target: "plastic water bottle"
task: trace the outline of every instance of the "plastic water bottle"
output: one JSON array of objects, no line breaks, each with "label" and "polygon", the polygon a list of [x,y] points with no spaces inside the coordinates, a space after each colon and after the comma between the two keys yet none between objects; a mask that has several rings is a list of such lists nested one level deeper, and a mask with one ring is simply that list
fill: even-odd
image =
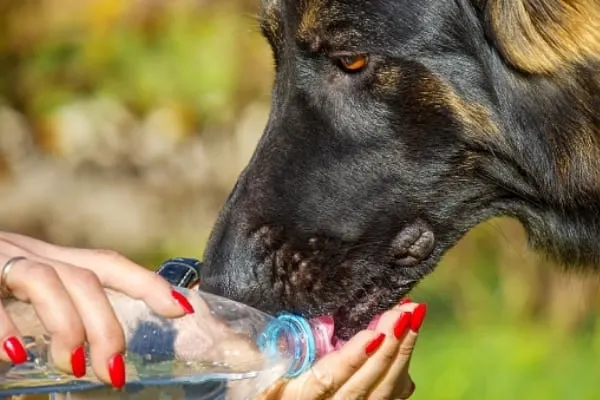
[{"label": "plastic water bottle", "polygon": [[[0,366],[0,399],[16,395],[47,393],[56,399],[97,398],[160,399],[253,399],[281,377],[295,377],[307,370],[319,356],[331,349],[329,345],[331,332],[317,320],[310,321],[294,314],[282,314],[274,317],[235,301],[199,291],[179,287],[182,292],[194,307],[196,313],[175,319],[163,318],[155,314],[142,302],[113,292],[109,298],[125,331],[127,346],[125,356],[128,383],[122,391],[117,391],[98,381],[89,367],[87,376],[78,379],[55,369],[49,355],[49,341],[46,335],[35,332],[22,332],[30,356],[25,364]],[[176,286],[190,286],[197,277],[199,262],[189,259],[173,259],[162,265],[158,272]]]}]

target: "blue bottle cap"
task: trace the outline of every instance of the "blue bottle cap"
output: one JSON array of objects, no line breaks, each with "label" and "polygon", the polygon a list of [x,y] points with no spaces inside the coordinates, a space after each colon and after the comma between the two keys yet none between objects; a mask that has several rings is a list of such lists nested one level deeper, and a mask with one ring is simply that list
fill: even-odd
[{"label": "blue bottle cap", "polygon": [[260,350],[268,356],[277,356],[283,351],[289,354],[292,358],[292,362],[285,376],[291,378],[298,376],[310,368],[315,360],[316,356],[316,343],[310,325],[306,319],[300,316],[287,313],[283,313],[278,316],[267,325],[263,334],[259,336],[258,343]]}]

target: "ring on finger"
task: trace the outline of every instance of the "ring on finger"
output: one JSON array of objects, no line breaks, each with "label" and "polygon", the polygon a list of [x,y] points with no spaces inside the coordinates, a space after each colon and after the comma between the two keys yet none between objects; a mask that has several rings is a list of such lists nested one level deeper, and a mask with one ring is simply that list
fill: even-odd
[{"label": "ring on finger", "polygon": [[7,279],[8,275],[15,264],[20,261],[27,258],[22,256],[17,256],[11,258],[5,263],[0,272],[0,297],[8,297],[11,295],[11,291],[7,285]]}]

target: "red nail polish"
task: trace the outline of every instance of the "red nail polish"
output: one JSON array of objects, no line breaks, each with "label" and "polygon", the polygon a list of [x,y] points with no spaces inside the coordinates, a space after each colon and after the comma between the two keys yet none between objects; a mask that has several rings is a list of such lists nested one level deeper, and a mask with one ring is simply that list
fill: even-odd
[{"label": "red nail polish", "polygon": [[176,301],[184,310],[187,314],[193,314],[195,311],[193,307],[184,295],[179,292],[175,290],[171,292],[172,296]]},{"label": "red nail polish", "polygon": [[381,333],[380,333],[378,337],[369,342],[365,348],[365,353],[369,356],[375,352],[382,344],[386,336],[385,334]]},{"label": "red nail polish", "polygon": [[125,364],[123,356],[120,354],[116,354],[110,359],[108,368],[111,381],[112,385],[116,388],[121,389],[125,384]]},{"label": "red nail polish", "polygon": [[80,346],[73,351],[71,357],[71,363],[72,367],[73,375],[78,378],[83,377],[86,373],[86,359],[84,347]]},{"label": "red nail polish", "polygon": [[427,305],[425,304],[419,304],[415,309],[413,312],[413,317],[411,323],[411,330],[415,332],[419,332],[420,329],[427,312]]},{"label": "red nail polish", "polygon": [[412,302],[413,301],[409,298],[405,298],[401,300],[399,304],[402,305],[407,304]]},{"label": "red nail polish", "polygon": [[400,315],[394,326],[394,334],[397,339],[402,339],[406,333],[408,329],[412,319],[412,313],[408,312],[405,312]]},{"label": "red nail polish", "polygon": [[3,344],[3,348],[11,360],[15,364],[21,364],[27,361],[27,353],[25,349],[17,337],[12,336],[7,338],[6,338]]}]

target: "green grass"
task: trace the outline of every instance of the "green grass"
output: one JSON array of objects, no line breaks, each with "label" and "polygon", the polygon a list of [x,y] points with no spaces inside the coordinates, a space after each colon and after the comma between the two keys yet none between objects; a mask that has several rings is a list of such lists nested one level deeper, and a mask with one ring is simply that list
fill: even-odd
[{"label": "green grass", "polygon": [[543,325],[509,324],[481,325],[477,329],[465,330],[451,323],[440,326],[425,322],[413,360],[411,370],[418,389],[413,399],[457,400],[478,399],[494,400],[519,399],[567,399],[590,400],[599,398],[598,366],[600,351],[581,335],[561,338]]}]

